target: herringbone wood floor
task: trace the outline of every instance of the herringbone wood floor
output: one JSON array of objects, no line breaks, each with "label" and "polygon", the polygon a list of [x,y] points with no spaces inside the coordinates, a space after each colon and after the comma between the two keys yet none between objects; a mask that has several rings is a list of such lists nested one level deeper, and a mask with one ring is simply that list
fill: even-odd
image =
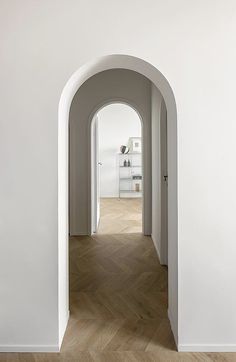
[{"label": "herringbone wood floor", "polygon": [[[73,362],[77,361],[86,362],[160,362],[226,361],[231,362],[236,361],[235,353],[177,353],[167,316],[167,268],[160,266],[151,238],[143,236],[139,233],[124,233],[103,234],[106,230],[105,224],[109,225],[110,233],[112,229],[112,219],[115,228],[119,228],[111,209],[115,210],[117,206],[112,205],[111,200],[103,200],[100,233],[92,237],[72,237],[70,242],[70,319],[60,354],[30,353],[3,353],[0,357],[0,361],[43,362]],[[124,207],[125,201],[118,206]],[[126,218],[130,220],[126,210]],[[133,226],[129,223],[128,230]]]},{"label": "herringbone wood floor", "polygon": [[99,234],[112,234],[135,233],[142,233],[142,198],[120,198],[122,199],[114,198],[102,198],[100,203],[101,209],[101,214],[99,226]]}]

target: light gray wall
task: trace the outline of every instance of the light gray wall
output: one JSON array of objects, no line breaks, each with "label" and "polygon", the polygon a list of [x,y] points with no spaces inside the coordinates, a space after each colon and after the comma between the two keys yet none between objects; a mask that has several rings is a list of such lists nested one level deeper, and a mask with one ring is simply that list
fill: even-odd
[{"label": "light gray wall", "polygon": [[99,73],[91,78],[83,84],[76,94],[72,102],[70,112],[70,235],[86,234],[90,233],[90,181],[89,177],[90,159],[90,124],[92,115],[106,102],[114,100],[125,100],[135,107],[138,111],[145,124],[143,128],[143,136],[147,140],[144,145],[144,166],[147,177],[144,181],[147,185],[144,200],[150,207],[149,212],[144,213],[144,229],[145,234],[151,234],[151,82],[138,73],[127,70],[117,69]]},{"label": "light gray wall", "polygon": [[[236,29],[236,0],[220,1],[210,0],[188,1],[184,0],[174,1],[152,0],[148,2],[122,1],[118,2],[96,1],[56,1],[2,0],[0,16],[0,42],[1,46],[0,69],[0,120],[1,124],[0,159],[1,168],[0,189],[0,299],[1,303],[0,314],[0,343],[2,349],[23,348],[47,349],[58,345],[58,171],[58,104],[64,86],[72,74],[87,62],[105,54],[130,54],[145,60],[158,69],[167,79],[174,93],[177,105],[178,117],[178,237],[172,260],[178,253],[179,273],[179,347],[183,349],[236,350],[236,322],[234,312],[236,302],[235,283],[236,225],[235,220],[236,198],[235,142],[236,126],[235,88],[236,68]],[[170,141],[175,143],[174,131]],[[143,19],[147,19],[145,26],[141,26]]]}]

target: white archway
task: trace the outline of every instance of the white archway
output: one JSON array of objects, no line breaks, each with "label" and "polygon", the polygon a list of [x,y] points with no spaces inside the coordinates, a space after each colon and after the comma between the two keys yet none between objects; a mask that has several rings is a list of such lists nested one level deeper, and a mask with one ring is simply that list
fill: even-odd
[{"label": "white archway", "polygon": [[[145,201],[151,199],[151,191],[144,187],[145,183],[148,173],[145,167],[146,166],[144,161],[146,153],[144,138],[143,134],[144,134],[146,130],[145,123],[141,114],[141,110],[139,110],[139,106],[132,101],[125,98],[110,98],[105,100],[101,103],[96,106],[90,116],[89,121],[89,140],[90,150],[91,154],[89,155],[90,165],[90,173],[89,177],[91,193],[89,220],[90,224],[90,233],[92,234],[94,229],[96,229],[94,226],[96,222],[95,222],[94,218],[97,213],[95,211],[96,207],[94,199],[98,198],[93,196],[96,194],[97,184],[97,180],[95,181],[96,177],[94,171],[95,165],[95,161],[94,153],[92,150],[92,148],[94,141],[92,136],[96,118],[100,111],[110,105],[119,104],[125,105],[133,110],[137,116],[140,123],[141,128],[142,148],[143,152],[142,157],[142,164],[143,184],[142,207],[142,233],[146,235],[151,235],[146,231],[145,222],[145,216],[151,218],[150,211],[151,207],[150,202]],[[149,197],[145,196],[149,193]]]},{"label": "white archway", "polygon": [[75,94],[82,84],[91,77],[96,74],[103,71],[113,69],[127,69],[141,74],[147,78],[158,88],[164,99],[167,108],[168,140],[168,246],[168,253],[169,265],[168,282],[169,306],[168,311],[172,329],[177,344],[178,328],[178,225],[177,188],[177,114],[175,100],[172,89],[164,76],[151,64],[139,58],[126,55],[107,55],[96,59],[79,68],[71,77],[64,88],[61,96],[59,105],[58,136],[58,275],[58,293],[59,343],[61,344],[67,323],[69,310],[68,295],[69,286],[68,285],[68,134],[69,114],[71,103]]}]

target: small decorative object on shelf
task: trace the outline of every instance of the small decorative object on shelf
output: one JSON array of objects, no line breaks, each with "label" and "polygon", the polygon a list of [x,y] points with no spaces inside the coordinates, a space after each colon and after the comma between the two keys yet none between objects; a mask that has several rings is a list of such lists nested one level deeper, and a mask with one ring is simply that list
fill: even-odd
[{"label": "small decorative object on shelf", "polygon": [[134,180],[142,180],[142,175],[133,175],[132,178]]},{"label": "small decorative object on shelf", "polygon": [[129,168],[131,165],[131,163],[129,159],[128,161],[128,164],[127,164]]},{"label": "small decorative object on shelf", "polygon": [[127,161],[125,159],[123,164],[125,168],[126,166],[127,168]]},{"label": "small decorative object on shelf", "polygon": [[129,147],[125,146],[126,145],[121,145],[120,150],[122,154],[127,154],[129,151]]}]

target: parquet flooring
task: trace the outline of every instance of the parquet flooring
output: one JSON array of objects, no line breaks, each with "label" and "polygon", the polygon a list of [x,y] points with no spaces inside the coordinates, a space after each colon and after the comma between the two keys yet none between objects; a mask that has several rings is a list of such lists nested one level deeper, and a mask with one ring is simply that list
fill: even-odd
[{"label": "parquet flooring", "polygon": [[122,199],[114,198],[101,198],[100,202],[101,214],[99,228],[99,234],[109,234],[138,233],[142,232],[142,198],[120,198]]},{"label": "parquet flooring", "polygon": [[[160,265],[151,239],[139,233],[123,233],[104,234],[105,230],[105,225],[110,223],[114,216],[108,206],[107,211],[107,219],[102,215],[99,233],[92,237],[86,236],[74,237],[70,238],[70,318],[60,354],[54,353],[6,353],[0,354],[0,360],[10,362],[73,362],[77,361],[86,362],[191,362],[236,361],[236,353],[177,353],[167,314],[167,268]],[[106,208],[106,200],[104,200],[102,213]],[[119,223],[113,225],[118,229]],[[112,224],[108,230],[112,231]]]},{"label": "parquet flooring", "polygon": [[64,342],[63,351],[74,349],[78,351],[125,351],[152,351],[155,346],[155,340],[159,338],[173,350],[175,346],[167,317],[167,269],[159,264],[151,239],[140,234],[127,234],[99,235],[91,237],[77,237],[71,238],[70,272],[71,310],[71,319]]}]

